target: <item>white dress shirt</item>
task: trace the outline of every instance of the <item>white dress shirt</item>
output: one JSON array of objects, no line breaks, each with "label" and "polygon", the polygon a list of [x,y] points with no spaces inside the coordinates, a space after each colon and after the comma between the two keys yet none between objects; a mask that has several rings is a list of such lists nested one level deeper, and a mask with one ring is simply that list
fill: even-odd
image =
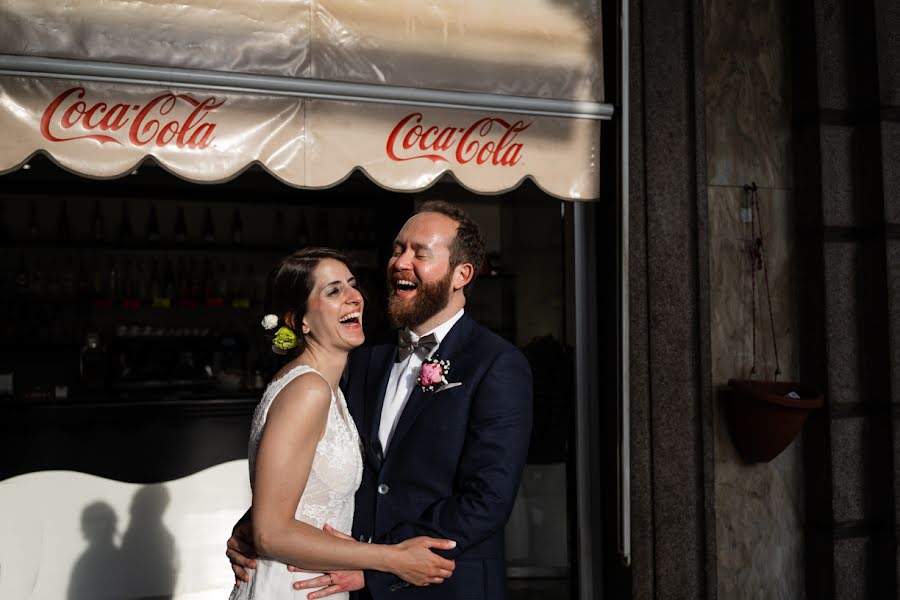
[{"label": "white dress shirt", "polygon": [[[412,352],[405,360],[394,363],[385,392],[378,435],[383,451],[386,451],[401,415],[412,392],[418,378],[419,372],[424,360],[420,352]],[[429,353],[429,357],[438,352],[442,340],[464,313],[462,308],[458,313],[431,331],[419,336],[410,332],[412,340],[416,341],[425,335],[434,334],[438,344]]]}]

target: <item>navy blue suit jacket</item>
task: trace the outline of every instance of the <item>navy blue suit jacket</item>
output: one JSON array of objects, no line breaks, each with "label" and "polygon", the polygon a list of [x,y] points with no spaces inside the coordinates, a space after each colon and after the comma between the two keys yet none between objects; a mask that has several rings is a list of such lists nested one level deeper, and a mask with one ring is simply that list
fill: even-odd
[{"label": "navy blue suit jacket", "polygon": [[366,571],[366,590],[375,600],[404,598],[428,600],[502,600],[505,596],[504,528],[516,498],[527,454],[532,422],[532,384],[530,368],[522,352],[464,314],[443,339],[434,357],[451,362],[447,382],[462,384],[442,391],[425,391],[415,385],[384,456],[377,436],[384,396],[397,349],[395,343],[361,347],[351,355],[344,389],[350,411],[359,429],[365,456],[364,476],[356,497],[353,537],[380,543],[396,543],[420,535],[456,540],[457,548],[442,555],[457,560],[454,575],[442,584],[425,587],[404,586],[393,574]]}]

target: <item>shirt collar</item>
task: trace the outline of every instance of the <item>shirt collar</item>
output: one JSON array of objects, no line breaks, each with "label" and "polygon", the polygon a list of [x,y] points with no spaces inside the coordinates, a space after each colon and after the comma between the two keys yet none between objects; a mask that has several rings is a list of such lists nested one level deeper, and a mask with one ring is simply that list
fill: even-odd
[{"label": "shirt collar", "polygon": [[434,334],[435,338],[439,345],[443,339],[456,323],[464,315],[464,309],[460,309],[456,314],[446,321],[430,331],[425,333],[421,336],[418,336],[414,333],[410,331],[413,341],[430,334]]}]

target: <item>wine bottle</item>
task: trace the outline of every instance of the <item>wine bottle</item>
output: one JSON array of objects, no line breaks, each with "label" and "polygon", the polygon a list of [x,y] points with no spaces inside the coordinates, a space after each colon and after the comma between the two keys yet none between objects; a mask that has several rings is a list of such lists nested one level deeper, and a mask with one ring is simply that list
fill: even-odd
[{"label": "wine bottle", "polygon": [[24,255],[20,253],[15,274],[15,287],[17,295],[23,295],[27,293],[29,288],[30,278]]},{"label": "wine bottle", "polygon": [[357,218],[351,214],[348,218],[345,230],[346,234],[346,247],[349,249],[355,249],[358,245],[358,237],[357,230],[358,232]]},{"label": "wine bottle", "polygon": [[187,230],[184,209],[183,207],[178,207],[174,233],[175,241],[180,243],[186,241],[187,237]]},{"label": "wine bottle", "polygon": [[310,233],[305,214],[301,212],[299,217],[296,238],[297,249],[301,249],[310,245]]},{"label": "wine bottle", "polygon": [[28,234],[31,239],[36,239],[39,234],[39,226],[38,221],[36,204],[33,199],[30,204],[29,213],[29,217],[27,227]]},{"label": "wine bottle", "polygon": [[207,207],[205,211],[203,229],[202,237],[205,242],[210,243],[215,241],[215,237],[213,220],[211,207]]},{"label": "wine bottle", "polygon": [[67,203],[65,199],[62,199],[57,229],[57,241],[62,242],[66,242],[70,240],[70,228],[69,219],[67,211]]},{"label": "wine bottle", "polygon": [[274,216],[271,241],[274,246],[282,246],[285,241],[285,218],[284,213],[281,209],[275,212]]},{"label": "wine bottle", "polygon": [[92,219],[92,230],[91,228],[93,242],[102,242],[104,237],[104,229],[103,218],[100,207],[99,201],[95,201],[94,209]]},{"label": "wine bottle", "polygon": [[321,246],[327,246],[329,243],[329,230],[328,215],[326,211],[319,211],[317,218],[316,233],[316,245]]},{"label": "wine bottle", "polygon": [[118,235],[120,242],[126,243],[132,241],[133,237],[133,231],[129,214],[127,203],[123,203]]},{"label": "wine bottle", "polygon": [[8,240],[9,234],[9,230],[5,216],[5,210],[4,203],[0,200],[0,242]]},{"label": "wine bottle", "polygon": [[233,215],[231,227],[231,240],[233,245],[239,245],[242,243],[243,229],[243,224],[239,209],[235,209]]},{"label": "wine bottle", "polygon": [[159,224],[155,204],[150,209],[147,227],[147,240],[150,242],[158,242],[160,238]]}]

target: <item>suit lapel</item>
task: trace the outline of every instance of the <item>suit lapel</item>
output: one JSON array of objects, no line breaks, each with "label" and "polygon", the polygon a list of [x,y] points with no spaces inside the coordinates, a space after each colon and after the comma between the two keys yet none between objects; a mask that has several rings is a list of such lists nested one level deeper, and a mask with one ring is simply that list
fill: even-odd
[{"label": "suit lapel", "polygon": [[[474,321],[469,317],[467,312],[463,315],[442,340],[433,357],[450,361],[450,369],[449,380],[455,380],[455,373],[453,369],[453,357],[463,348],[473,329]],[[419,385],[415,385],[408,401],[401,415],[394,433],[390,441],[389,450],[398,446],[403,437],[409,430],[419,415],[434,395],[434,392],[424,392]]]},{"label": "suit lapel", "polygon": [[373,349],[367,374],[366,389],[366,412],[365,429],[368,433],[368,440],[367,455],[377,457],[377,466],[380,467],[382,451],[378,436],[385,393],[392,368],[397,347],[393,344],[384,344]]}]

